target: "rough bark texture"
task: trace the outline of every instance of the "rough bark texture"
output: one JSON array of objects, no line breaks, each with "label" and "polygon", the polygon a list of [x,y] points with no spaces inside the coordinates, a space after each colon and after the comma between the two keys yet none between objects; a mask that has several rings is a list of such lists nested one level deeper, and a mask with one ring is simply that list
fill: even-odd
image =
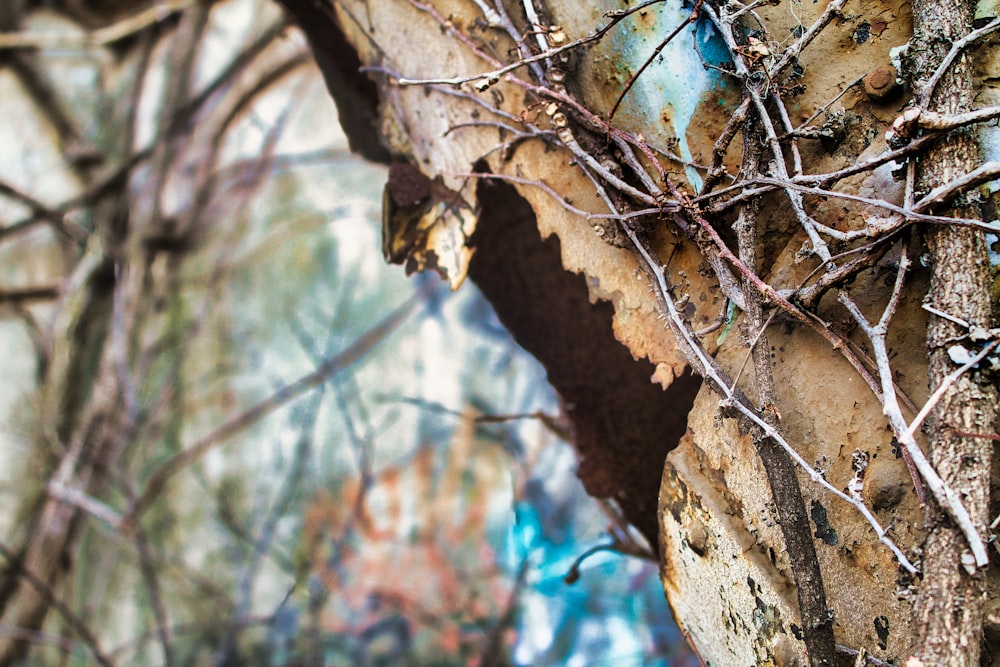
[{"label": "rough bark texture", "polygon": [[[972,575],[961,565],[968,547],[965,538],[932,502],[926,510],[927,539],[924,547],[923,580],[916,605],[919,632],[917,655],[928,665],[971,665],[979,663],[987,580],[983,572]],[[992,442],[986,438],[964,437],[958,432],[991,434],[996,428],[998,392],[986,379],[972,374],[959,378],[944,395],[927,427],[932,462],[941,475],[962,497],[974,523],[986,539],[988,535]],[[926,301],[933,307],[976,326],[988,327],[993,324],[989,289],[990,273],[985,235],[974,230],[930,226],[925,235],[932,262],[931,281]],[[913,88],[918,90],[927,82],[953,44],[971,31],[975,2],[914,1],[914,35],[909,54]],[[917,167],[917,192],[921,195],[975,169],[981,161],[976,138],[970,130],[955,132],[926,154]],[[975,93],[971,57],[960,56],[938,85],[934,95],[924,103],[929,110],[952,114],[970,111]],[[969,333],[957,324],[941,317],[931,317],[928,326],[929,381],[932,390],[940,386],[955,367],[947,349]],[[949,209],[954,216],[978,217],[980,212],[964,197]]]}]

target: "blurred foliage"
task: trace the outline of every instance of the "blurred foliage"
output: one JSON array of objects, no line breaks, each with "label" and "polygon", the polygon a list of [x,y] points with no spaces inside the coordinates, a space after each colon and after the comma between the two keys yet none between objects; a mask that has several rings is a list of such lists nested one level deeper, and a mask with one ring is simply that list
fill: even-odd
[{"label": "blurred foliage", "polygon": [[131,14],[134,31],[104,47],[88,46],[78,19],[51,5],[19,15],[15,28],[29,41],[45,34],[46,49],[0,49],[0,103],[11,123],[0,138],[0,340],[4,350],[0,388],[0,493],[9,510],[1,522],[0,665],[631,665],[684,664],[653,564],[600,549],[578,564],[585,551],[626,533],[579,487],[570,446],[560,439],[559,405],[536,363],[516,347],[471,285],[453,296],[432,276],[409,280],[380,262],[377,205],[385,170],[350,157],[321,81],[308,62],[304,42],[270,3],[255,0],[211,4],[175,2],[137,23]]}]

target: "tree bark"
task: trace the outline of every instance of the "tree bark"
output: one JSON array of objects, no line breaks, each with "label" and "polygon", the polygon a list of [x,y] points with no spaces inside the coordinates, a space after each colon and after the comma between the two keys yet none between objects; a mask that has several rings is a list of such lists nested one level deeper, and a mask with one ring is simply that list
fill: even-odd
[{"label": "tree bark", "polygon": [[[676,617],[706,663],[821,664],[834,652],[856,657],[861,651],[901,665],[935,624],[950,625],[957,595],[982,596],[983,586],[957,570],[969,536],[953,532],[952,554],[940,562],[961,585],[945,584],[932,553],[952,524],[934,511],[919,609],[928,631],[914,618],[913,549],[923,542],[923,511],[899,449],[899,437],[932,388],[956,368],[946,351],[966,331],[926,317],[919,301],[932,279],[930,305],[982,328],[990,325],[983,231],[933,225],[927,232],[934,271],[906,270],[916,253],[904,237],[923,220],[893,178],[893,160],[919,163],[918,191],[923,192],[980,166],[972,135],[956,133],[925,154],[930,137],[907,143],[894,158],[882,139],[903,107],[902,92],[866,80],[889,69],[890,50],[911,38],[910,10],[923,11],[921,4],[882,0],[844,11],[844,0],[737,11],[728,3],[508,2],[330,0],[282,0],[301,20],[335,95],[368,102],[345,111],[361,145],[371,146],[371,128],[395,160],[406,160],[471,208],[481,208],[469,275],[483,286],[519,339],[541,359],[577,411],[582,480],[589,490],[617,501],[649,536],[649,471],[666,457],[657,510],[661,578]],[[934,445],[933,462],[982,530],[989,479],[989,441],[958,434],[991,432],[996,399],[972,374],[954,385],[931,429],[953,444]],[[910,48],[938,59],[906,67],[930,73],[962,29],[932,39],[927,21]],[[946,78],[933,107],[947,114],[969,106],[971,83]],[[760,122],[762,158],[748,162],[734,137],[754,132],[751,122]],[[351,78],[329,56],[352,49],[370,79]],[[604,373],[622,366],[608,328],[646,370]],[[614,395],[637,395],[649,374],[668,391],[615,404]],[[549,275],[555,261],[586,278],[573,288]],[[886,384],[908,412],[886,424]],[[892,356],[876,373],[869,357],[877,339]],[[567,307],[598,312],[544,322]],[[679,408],[687,412],[687,427],[675,448]],[[548,246],[544,270],[528,262]],[[688,369],[711,376],[699,390]],[[949,95],[965,100],[954,107],[937,101]],[[571,336],[574,321],[590,323]],[[589,40],[557,53],[573,39]],[[719,76],[709,87],[701,72]]]},{"label": "tree bark", "polygon": [[[927,507],[922,583],[915,610],[919,620],[917,655],[928,665],[977,665],[983,633],[983,606],[986,594],[985,574],[962,564],[967,562],[967,541],[933,501]],[[992,442],[986,438],[961,435],[996,432],[998,389],[974,374],[963,375],[946,390],[928,425],[931,460],[942,477],[961,497],[984,541],[988,535]],[[990,275],[986,236],[974,230],[930,225],[925,235],[932,265],[927,304],[977,327],[990,327],[994,322],[989,291]],[[971,31],[975,2],[947,2],[935,0],[914,1],[914,34],[909,53],[913,89],[922,90],[953,44]],[[982,163],[976,138],[968,129],[954,132],[927,153],[916,166],[916,188],[918,197],[971,171]],[[929,99],[921,101],[927,110],[953,115],[972,109],[974,93],[971,58],[962,53],[945,74]],[[928,325],[929,384],[935,391],[956,367],[948,348],[966,339],[970,330],[948,319],[932,315]],[[980,217],[974,197],[959,197],[947,213],[956,217]]]}]

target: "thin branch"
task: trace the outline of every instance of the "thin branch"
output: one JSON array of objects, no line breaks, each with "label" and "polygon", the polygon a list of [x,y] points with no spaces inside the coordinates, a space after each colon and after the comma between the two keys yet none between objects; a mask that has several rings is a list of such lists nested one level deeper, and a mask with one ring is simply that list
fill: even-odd
[{"label": "thin branch", "polygon": [[[557,134],[560,140],[576,158],[585,164],[587,168],[599,174],[603,180],[616,189],[636,200],[650,206],[664,204],[658,201],[655,195],[640,191],[612,173],[579,145],[572,132],[567,128],[562,128]],[[672,201],[667,205],[678,206],[677,201]]]},{"label": "thin branch", "polygon": [[[563,45],[546,50],[539,54],[523,58],[504,66],[499,66],[499,62],[489,58],[496,66],[495,70],[465,76],[433,78],[416,78],[400,77],[396,79],[397,85],[408,86],[435,84],[457,86],[475,81],[485,81],[484,85],[476,86],[482,91],[488,88],[502,77],[524,66],[548,60],[555,56],[568,52],[584,45],[598,41],[612,28],[625,18],[642,7],[635,7],[625,11],[613,11],[606,14],[611,21],[587,36],[568,42]],[[434,16],[442,26],[451,26],[450,22],[445,21],[431,6],[413,0],[409,0],[410,4]],[[643,7],[660,2],[663,0],[654,0],[642,4]],[[482,57],[483,53],[473,45],[470,49]],[[461,41],[468,41],[464,35],[457,33]],[[446,29],[455,32],[453,26]]]},{"label": "thin branch", "polygon": [[12,571],[24,579],[44,600],[46,604],[54,609],[87,648],[97,663],[103,667],[114,667],[114,663],[104,652],[97,637],[81,617],[76,614],[61,600],[57,597],[48,584],[25,567],[16,553],[4,544],[0,543],[0,553],[8,562]]},{"label": "thin branch", "polygon": [[[637,235],[630,225],[621,225],[621,229],[627,236],[642,261],[642,266],[651,277],[656,298],[667,316],[666,320],[673,333],[679,349],[696,371],[706,379],[723,397],[720,401],[720,406],[733,408],[763,431],[764,437],[772,438],[812,480],[837,497],[856,508],[874,530],[879,539],[894,555],[901,566],[908,571],[915,574],[919,571],[891,539],[868,508],[861,502],[833,486],[823,476],[807,463],[785,439],[778,430],[761,417],[755,409],[745,404],[743,398],[730,388],[725,373],[703,347],[701,343],[690,329],[675,305],[670,286],[663,267]],[[772,287],[761,281],[754,271],[743,272],[753,289],[760,289],[762,295],[776,295]],[[601,183],[591,176],[592,181],[611,212],[618,212]],[[852,359],[861,365],[840,343],[838,347],[848,360]],[[729,261],[739,263],[738,259],[726,248]],[[866,369],[860,367],[859,372],[864,377],[871,379]],[[789,304],[792,312],[800,312]],[[873,388],[877,396],[879,389]]]},{"label": "thin branch", "polygon": [[646,269],[653,277],[657,298],[665,308],[668,316],[667,320],[675,334],[681,348],[685,351],[698,370],[722,396],[720,406],[733,408],[743,416],[763,431],[764,436],[772,438],[813,481],[838,498],[851,505],[865,518],[883,544],[893,553],[898,563],[910,573],[915,574],[919,571],[892,540],[872,513],[866,506],[834,486],[804,460],[776,429],[769,424],[730,389],[715,361],[704,349],[685,324],[673,301],[663,269],[641,242],[632,230],[625,227],[624,229],[640,256]]},{"label": "thin branch", "polygon": [[638,79],[653,62],[656,58],[681,32],[686,27],[692,24],[696,21],[703,0],[697,0],[693,9],[689,17],[677,25],[658,45],[649,56],[630,78],[616,100],[608,114],[608,120],[614,117],[616,112],[626,96]]},{"label": "thin branch", "polygon": [[867,651],[862,651],[837,644],[836,650],[839,654],[862,661],[859,665],[872,665],[875,667],[896,667],[892,663],[876,658],[868,654]]},{"label": "thin branch", "polygon": [[737,134],[741,131],[748,116],[751,103],[750,97],[744,97],[740,105],[734,112],[729,119],[713,145],[712,160],[699,195],[705,195],[709,193],[725,172],[723,165],[723,161],[726,155],[730,144]]},{"label": "thin branch", "polygon": [[[913,205],[913,210],[919,211],[943,204],[958,194],[980,185],[1000,178],[1000,162],[987,162],[965,175],[932,190]],[[994,221],[990,223],[982,223],[983,227],[991,231],[1000,232],[1000,222]]]},{"label": "thin branch", "polygon": [[140,569],[147,592],[155,621],[157,637],[161,647],[164,665],[168,667],[172,667],[175,663],[172,632],[160,585],[159,574],[152,560],[150,545],[146,530],[141,521],[136,521],[133,538],[138,556]]},{"label": "thin branch", "polygon": [[52,285],[50,286],[42,286],[7,289],[0,289],[0,305],[13,305],[18,306],[33,302],[44,301],[50,301],[59,298],[60,294],[59,286]]},{"label": "thin branch", "polygon": [[156,500],[173,477],[217,446],[237,433],[246,429],[285,405],[325,382],[336,373],[360,360],[399,326],[423,302],[417,297],[409,299],[340,353],[326,360],[313,371],[282,387],[266,399],[218,427],[172,457],[153,473],[131,507],[127,520],[136,521],[147,508]]},{"label": "thin branch", "polygon": [[983,567],[989,563],[985,546],[965,507],[954,490],[943,481],[920,448],[901,413],[893,387],[893,374],[890,366],[886,338],[889,323],[901,294],[903,280],[909,261],[905,254],[901,258],[897,279],[889,302],[876,325],[872,325],[849,296],[842,292],[838,298],[865,333],[872,345],[873,351],[883,389],[882,395],[883,410],[897,439],[909,453],[918,471],[937,502],[959,528],[965,537],[972,551],[977,567]]},{"label": "thin branch", "polygon": [[151,7],[109,26],[83,33],[35,32],[0,33],[0,49],[29,49],[58,50],[73,49],[86,50],[104,47],[133,35],[167,19],[173,14],[186,9],[196,4],[197,0],[157,0]]},{"label": "thin branch", "polygon": [[[932,394],[907,428],[904,434],[913,439],[917,430],[934,407],[948,390],[950,386],[956,382],[959,377],[974,367],[1000,345],[1000,341],[992,341],[964,364],[944,378],[942,382]],[[991,437],[988,435],[978,436],[962,433],[965,437]]]},{"label": "thin branch", "polygon": [[807,45],[812,42],[829,23],[839,16],[848,0],[834,0],[827,5],[823,13],[813,24],[810,28],[805,31],[798,40],[786,48],[782,58],[769,69],[769,78],[776,78],[781,72],[795,61]]},{"label": "thin branch", "polygon": [[545,26],[543,25],[532,0],[520,0],[530,29],[534,33],[539,49],[540,54],[548,56],[545,63],[551,63],[552,50],[543,32]]},{"label": "thin branch", "polygon": [[[754,442],[767,476],[794,578],[805,644],[812,665],[832,665],[834,658],[834,642],[833,627],[828,611],[824,584],[801,491],[792,460],[772,439],[761,439]],[[763,419],[777,430],[780,418],[770,356],[770,348],[761,300],[754,290],[746,289],[745,307],[746,325],[755,338],[750,345],[749,353],[753,359],[754,385],[757,391],[758,410]],[[757,201],[742,206],[735,227],[740,259],[754,271],[758,264],[759,226]],[[749,121],[744,125],[743,159],[741,174],[760,172],[761,151],[758,133],[761,123]],[[728,391],[735,393],[735,379]]]},{"label": "thin branch", "polygon": [[786,136],[796,136],[801,135],[804,129],[808,127],[811,123],[823,113],[846,93],[859,84],[863,82],[867,74],[859,77],[852,82],[846,85],[838,94],[818,108],[814,113]]},{"label": "thin branch", "polygon": [[122,515],[105,503],[80,490],[51,479],[46,485],[46,490],[50,497],[77,508],[112,527],[118,528],[122,522]]},{"label": "thin branch", "polygon": [[944,57],[933,74],[915,96],[918,105],[923,106],[929,102],[940,80],[949,69],[957,56],[970,45],[1000,28],[1000,16],[980,28],[972,31],[962,38],[952,43],[951,49]]},{"label": "thin branch", "polygon": [[971,325],[964,320],[944,312],[929,304],[925,303],[921,307],[928,312],[948,320],[966,329],[970,329]]},{"label": "thin branch", "polygon": [[[883,224],[876,229],[869,228],[843,232],[813,221],[813,225],[818,232],[840,241],[849,241],[876,236],[886,236],[902,228],[911,222],[923,222],[946,225],[976,228],[995,233],[1000,231],[1000,223],[992,222],[988,223],[972,218],[957,218],[919,212],[940,201],[954,195],[958,191],[1000,177],[1000,163],[988,163],[996,166],[973,173],[941,188],[916,204],[909,207],[898,205],[882,199],[862,196],[840,191],[803,185],[794,178],[779,178],[760,176],[740,183],[725,190],[732,191],[739,190],[740,194],[722,202],[710,205],[705,209],[714,213],[721,213],[744,201],[778,189],[793,190],[800,193],[855,202],[893,213],[896,218]],[[720,195],[725,191],[718,191],[692,199],[695,204]]]}]

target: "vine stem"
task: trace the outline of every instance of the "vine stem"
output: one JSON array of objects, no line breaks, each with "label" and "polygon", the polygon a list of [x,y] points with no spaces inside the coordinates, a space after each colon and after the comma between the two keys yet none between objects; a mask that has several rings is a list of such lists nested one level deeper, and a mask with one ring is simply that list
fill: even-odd
[{"label": "vine stem", "polygon": [[[851,314],[873,346],[873,354],[883,388],[883,412],[889,421],[895,435],[909,454],[915,466],[935,499],[959,527],[969,544],[977,567],[984,567],[989,563],[985,545],[968,512],[955,491],[943,481],[935,468],[928,460],[914,438],[914,432],[926,414],[923,409],[909,426],[903,416],[893,388],[892,375],[886,338],[890,321],[897,308],[906,274],[910,261],[903,253],[891,297],[878,323],[874,325],[870,323],[850,296],[841,291],[839,300]],[[988,346],[975,361],[958,370],[966,371],[985,356],[993,346]],[[928,412],[933,405],[929,400],[924,409]],[[940,400],[940,395],[934,401]]]},{"label": "vine stem", "polygon": [[678,342],[689,354],[689,358],[698,370],[723,397],[719,404],[734,409],[763,431],[765,437],[772,438],[813,481],[838,498],[851,505],[862,515],[873,529],[881,542],[892,552],[900,566],[913,575],[920,571],[888,536],[885,530],[867,507],[833,485],[807,463],[802,457],[787,441],[777,429],[765,421],[753,408],[749,406],[731,389],[714,361],[686,325],[673,300],[663,268],[631,228],[622,227],[636,251],[642,259],[644,266],[654,279],[657,298],[666,311],[671,328],[678,337]]}]

